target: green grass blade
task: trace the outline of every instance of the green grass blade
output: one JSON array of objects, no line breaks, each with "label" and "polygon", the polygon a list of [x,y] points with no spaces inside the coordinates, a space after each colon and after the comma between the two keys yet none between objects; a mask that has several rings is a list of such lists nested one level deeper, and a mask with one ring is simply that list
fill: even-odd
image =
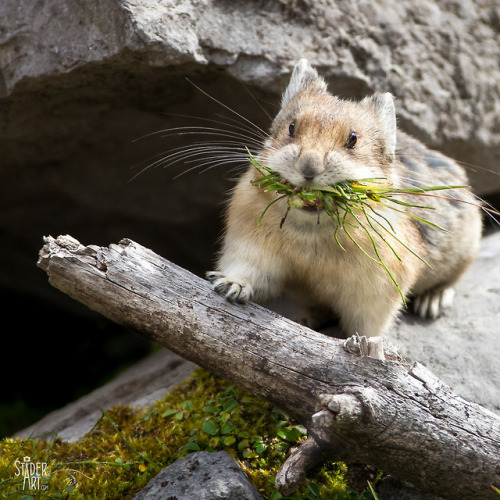
[{"label": "green grass blade", "polygon": [[378,250],[375,242],[372,236],[368,230],[361,222],[357,216],[350,210],[350,213],[356,220],[360,226],[366,233],[370,240],[376,256],[377,256],[377,259],[373,259],[373,257],[369,256],[366,251],[364,253],[377,262],[378,261],[384,268],[390,278],[393,282],[397,289],[402,299],[404,306],[407,307],[407,304],[405,298],[397,281],[381,257]]},{"label": "green grass blade", "polygon": [[396,211],[428,225],[435,228],[436,229],[446,232],[447,230],[438,225],[434,223],[409,212],[406,212],[402,210],[398,209],[394,207],[381,202],[381,205]]},{"label": "green grass blade", "polygon": [[263,217],[267,211],[271,206],[287,196],[286,194],[283,195],[270,202],[266,207],[259,218],[257,222],[257,225],[260,225],[261,222]]},{"label": "green grass blade", "polygon": [[[378,224],[385,230],[400,244],[421,261],[430,268],[432,269],[432,267],[429,263],[413,250],[408,246],[399,238],[396,235],[391,225],[391,231],[388,230],[380,221],[375,218],[372,219]],[[370,208],[373,213],[386,220],[384,216],[378,213],[371,205],[367,204]]]}]

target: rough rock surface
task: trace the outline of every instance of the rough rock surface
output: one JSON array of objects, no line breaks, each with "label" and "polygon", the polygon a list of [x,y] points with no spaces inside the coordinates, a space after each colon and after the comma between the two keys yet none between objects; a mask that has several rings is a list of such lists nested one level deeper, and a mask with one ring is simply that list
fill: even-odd
[{"label": "rough rock surface", "polygon": [[27,438],[32,437],[43,437],[57,435],[60,439],[70,442],[78,440],[90,431],[102,415],[101,409],[107,410],[112,406],[120,403],[138,408],[145,408],[160,399],[177,385],[187,379],[194,369],[196,365],[167,350],[163,349],[147,357],[121,373],[108,383],[60,409],[50,413],[34,424],[16,433],[15,437]]},{"label": "rough rock surface", "polygon": [[[30,113],[29,100],[38,100],[42,89],[51,98],[47,104],[52,108],[64,104],[64,95],[59,90],[74,90],[79,102],[65,103],[77,107],[93,94],[122,92],[127,88],[136,96],[135,109],[147,108],[147,90],[153,81],[168,79],[177,87],[182,74],[215,73],[216,66],[244,83],[279,94],[293,62],[304,56],[321,69],[339,94],[357,97],[375,90],[390,90],[397,96],[402,127],[465,160],[487,168],[498,168],[500,141],[500,9],[496,0],[479,0],[475,2],[448,1],[354,2],[268,0],[255,2],[212,0],[184,0],[153,2],[149,0],[107,0],[82,4],[76,0],[64,0],[55,4],[41,4],[35,0],[3,2],[0,13],[3,24],[0,32],[1,94],[12,102],[23,97],[19,122],[9,120],[7,130],[18,127],[30,117],[40,126],[40,117]],[[169,89],[155,86],[149,90],[167,112]],[[482,192],[493,187],[482,183]],[[103,101],[113,105],[108,96]],[[179,97],[180,88],[173,88]]]},{"label": "rough rock surface", "polygon": [[134,500],[191,500],[195,499],[202,500],[262,500],[263,498],[250,482],[236,461],[225,451],[213,453],[199,452],[191,454],[159,472],[140,493],[134,496]]}]

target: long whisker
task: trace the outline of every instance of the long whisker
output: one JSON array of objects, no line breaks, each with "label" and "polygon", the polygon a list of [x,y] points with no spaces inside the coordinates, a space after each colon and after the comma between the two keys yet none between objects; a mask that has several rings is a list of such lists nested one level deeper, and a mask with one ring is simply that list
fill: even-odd
[{"label": "long whisker", "polygon": [[[169,113],[168,116],[176,117],[201,121],[218,125],[222,125],[229,128],[214,128],[214,130],[219,130],[222,132],[234,132],[235,130],[239,130],[246,135],[249,134],[260,141],[265,137],[269,135],[267,133],[263,135],[259,129],[251,121],[249,125],[233,118],[218,114],[216,115],[222,119],[218,120],[211,118]],[[161,130],[148,135],[152,135],[161,133]],[[199,127],[200,129],[209,127]]]},{"label": "long whisker", "polygon": [[234,130],[223,129],[221,128],[197,126],[182,126],[178,127],[173,127],[156,131],[134,140],[139,140],[155,136],[160,136],[163,138],[175,136],[185,136],[189,135],[200,136],[210,135],[220,137],[227,137],[254,144],[258,144],[260,146],[262,142],[262,138],[259,135],[253,138],[249,138],[247,134],[238,132]]},{"label": "long whisker", "polygon": [[212,159],[189,168],[178,174],[173,178],[176,179],[192,171],[205,167],[200,173],[205,173],[213,168],[228,164],[233,164],[235,168],[241,166],[248,167],[248,157],[240,159],[245,163],[238,164],[234,158],[227,159],[215,158]]},{"label": "long whisker", "polygon": [[213,157],[232,154],[234,156],[241,157],[245,157],[245,149],[241,147],[232,147],[226,146],[222,147],[218,145],[201,145],[197,147],[191,147],[188,149],[179,149],[172,153],[167,154],[155,162],[155,166],[161,165],[166,166],[172,165],[180,161],[193,162],[199,157],[205,157],[208,155],[212,155]]},{"label": "long whisker", "polygon": [[223,103],[218,100],[199,87],[191,81],[188,78],[187,81],[192,85],[199,91],[212,100],[227,110],[231,113],[237,116],[245,122],[248,123],[254,127],[258,130],[259,130],[265,135],[267,135],[266,132],[242,115]]},{"label": "long whisker", "polygon": [[191,149],[187,151],[178,151],[172,154],[167,155],[162,159],[158,161],[158,165],[169,166],[182,161],[189,163],[197,162],[199,157],[203,158],[209,155],[213,158],[231,155],[235,158],[249,158],[245,150],[237,147],[212,147],[203,146]]},{"label": "long whisker", "polygon": [[248,135],[234,131],[209,127],[203,127],[189,126],[187,127],[175,127],[158,131],[151,135],[161,135],[162,138],[174,136],[199,135],[201,136],[205,135],[209,135],[234,138],[240,140],[261,144],[260,140],[254,139],[249,140]]},{"label": "long whisker", "polygon": [[262,105],[261,103],[253,94],[247,87],[246,85],[242,84],[243,87],[247,93],[252,99],[259,107],[264,114],[265,114],[267,118],[271,121],[273,120],[273,118]]},{"label": "long whisker", "polygon": [[[160,167],[166,168],[181,163],[196,164],[175,177],[196,169],[204,169],[202,172],[219,165],[234,164],[239,163],[243,165],[248,162],[248,151],[253,150],[252,154],[261,149],[263,141],[269,134],[244,116],[217,99],[188,79],[185,79],[197,90],[221,107],[231,113],[230,117],[216,113],[217,118],[201,117],[170,113],[165,114],[169,116],[192,119],[211,125],[207,126],[198,125],[173,127],[146,134],[135,141],[150,137],[197,136],[201,139],[188,147],[180,146],[156,155],[151,158],[153,161],[131,178],[129,182],[149,169]],[[271,119],[267,112],[244,85],[245,90],[258,104],[267,117]],[[221,138],[218,140],[202,140],[203,137]],[[267,148],[272,151],[274,147]]]},{"label": "long whisker", "polygon": [[[151,162],[133,176],[129,181],[130,182],[148,170],[162,166],[165,168],[179,163],[184,160],[195,161],[194,159],[188,160],[197,156],[205,156],[214,150],[219,155],[222,151],[220,147],[212,147],[207,146],[199,147],[202,149],[190,147],[187,149],[184,147],[175,148],[166,154],[162,153],[158,155],[155,155],[156,160]],[[223,152],[231,152],[228,150]]]},{"label": "long whisker", "polygon": [[251,127],[249,125],[243,124],[237,119],[218,114],[215,115],[221,118],[224,118],[225,122],[222,122],[226,125],[230,125],[231,129],[236,128],[245,132],[248,132],[261,141],[266,137],[269,137],[269,133],[266,132],[262,133],[261,129],[254,125],[253,123]]}]

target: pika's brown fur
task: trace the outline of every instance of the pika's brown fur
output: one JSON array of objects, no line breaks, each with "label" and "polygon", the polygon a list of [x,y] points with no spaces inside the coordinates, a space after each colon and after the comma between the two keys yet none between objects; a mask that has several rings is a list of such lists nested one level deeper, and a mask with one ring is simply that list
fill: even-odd
[{"label": "pika's brown fur", "polygon": [[[292,209],[280,230],[280,222],[287,209],[286,200],[281,200],[270,207],[259,226],[257,221],[264,210],[277,195],[250,184],[259,174],[251,166],[236,185],[228,210],[225,236],[217,271],[207,273],[216,290],[232,301],[244,303],[253,298],[258,301],[287,292],[317,315],[333,315],[338,317],[345,334],[381,335],[386,333],[402,306],[400,293],[381,264],[369,259],[342,230],[337,232],[343,249],[334,241],[335,221],[324,212],[318,213],[303,209]],[[291,184],[300,187],[310,184],[328,186],[347,180],[383,177],[385,184],[396,188],[467,184],[466,172],[449,158],[426,148],[417,141],[397,131],[393,99],[390,94],[375,95],[360,102],[344,101],[330,94],[325,83],[307,61],[301,60],[295,69],[282,101],[282,107],[273,123],[270,134],[258,156],[260,162],[278,173]],[[416,198],[410,195],[401,195],[400,200],[429,207],[434,210],[401,206],[402,212],[410,212],[446,229],[441,231],[399,212],[377,204],[372,217],[385,226],[389,225],[405,246],[392,239],[391,244],[399,257],[376,234],[372,234],[381,258],[390,270],[404,295],[414,297],[417,311],[421,316],[437,317],[451,302],[453,285],[477,254],[481,231],[480,211],[470,192],[464,189],[453,191],[449,199],[441,197]],[[349,230],[354,239],[375,258],[371,239],[354,219]],[[428,262],[428,266],[410,252],[408,247]]]}]

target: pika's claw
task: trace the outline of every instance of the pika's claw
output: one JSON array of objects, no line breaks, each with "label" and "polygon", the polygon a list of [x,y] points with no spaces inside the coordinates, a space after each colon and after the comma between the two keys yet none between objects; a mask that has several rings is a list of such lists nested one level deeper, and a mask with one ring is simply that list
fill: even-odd
[{"label": "pika's claw", "polygon": [[455,292],[453,288],[448,288],[435,292],[430,292],[426,294],[419,296],[414,299],[414,312],[423,318],[435,319],[442,315],[443,311],[452,305]]},{"label": "pika's claw", "polygon": [[249,284],[227,277],[223,273],[216,271],[211,271],[206,274],[207,279],[211,282],[215,291],[219,294],[224,296],[230,302],[235,302],[245,304],[250,300],[253,294],[252,288]]}]

